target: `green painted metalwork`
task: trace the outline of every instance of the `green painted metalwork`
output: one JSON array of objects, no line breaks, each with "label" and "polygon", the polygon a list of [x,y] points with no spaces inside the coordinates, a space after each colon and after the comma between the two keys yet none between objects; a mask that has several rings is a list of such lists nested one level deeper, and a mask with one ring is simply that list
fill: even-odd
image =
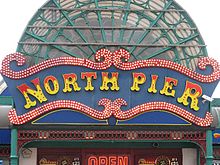
[{"label": "green painted metalwork", "polygon": [[[99,25],[101,28],[101,32],[103,41],[106,42],[106,37],[105,30],[103,28],[103,23],[101,13],[100,11],[97,11],[97,13]],[[99,5],[98,0],[95,0],[95,7],[98,8],[99,8]]]},{"label": "green painted metalwork", "polygon": [[[152,27],[156,25],[163,15],[163,12],[160,12],[158,16],[157,16],[155,20],[150,23],[150,27]],[[149,31],[145,31],[143,35],[142,35],[140,39],[138,39],[137,43],[139,43],[140,44],[149,33],[151,31],[147,30]],[[172,4],[173,0],[171,0],[165,5],[164,10],[167,10],[171,4]],[[133,47],[130,51],[130,53],[134,53],[133,52],[136,48],[137,47]]]},{"label": "green painted metalwork", "polygon": [[216,98],[211,102],[211,106],[214,107],[220,107],[220,98]]},{"label": "green painted metalwork", "polygon": [[219,118],[220,120],[220,115],[219,111],[220,107],[220,98],[214,98],[212,102],[210,102],[210,110],[213,116],[214,116],[214,121],[212,122],[216,124],[213,124],[217,130],[218,129],[220,128],[220,122]]},{"label": "green painted metalwork", "polygon": [[18,161],[17,148],[17,141],[18,137],[17,134],[17,130],[16,128],[12,128],[11,131],[11,151],[10,160],[11,158],[10,164],[13,165],[18,165]]},{"label": "green painted metalwork", "polygon": [[172,141],[164,140],[162,141],[156,140],[148,141],[150,140],[141,141],[133,140],[129,141],[113,140],[115,141],[109,140],[102,141],[92,140],[88,143],[88,141],[86,140],[80,140],[74,141],[76,140],[70,141],[64,141],[60,140],[58,141],[34,141],[26,143],[23,147],[32,148],[37,148],[41,146],[48,147],[55,147],[74,148],[152,148],[150,149],[154,148],[154,143],[158,143],[158,148],[199,148],[199,146],[195,143],[188,141]]},{"label": "green painted metalwork", "polygon": [[170,60],[186,66],[194,70],[197,66],[197,62],[199,57],[207,56],[207,51],[203,40],[198,30],[189,15],[173,0],[127,0],[113,1],[107,0],[103,1],[95,0],[48,0],[48,2],[38,10],[27,26],[19,42],[17,50],[27,56],[27,59],[30,66],[36,64],[45,60],[62,56],[70,56],[94,60],[94,55],[96,51],[102,48],[106,48],[114,51],[120,48],[124,48],[130,52],[132,56],[131,61],[145,59],[157,58]]},{"label": "green painted metalwork", "polygon": [[212,130],[207,130],[206,133],[206,165],[212,165],[213,159],[213,153],[212,138]]},{"label": "green painted metalwork", "polygon": [[[74,54],[66,49],[64,49],[61,47],[56,45],[52,45],[52,47],[56,48],[58,50],[62,51],[62,52],[67,54],[73,56],[77,57],[77,54]],[[27,34],[40,41],[45,42],[49,42],[40,37],[36,35],[32,34],[28,32],[26,32]],[[39,56],[38,57],[39,59]]]},{"label": "green painted metalwork", "polygon": [[198,149],[197,149],[197,165],[200,165],[200,156],[201,158],[200,154],[200,150]]},{"label": "green painted metalwork", "polygon": [[0,96],[0,105],[13,105],[14,103],[13,102],[13,98],[10,96]]},{"label": "green painted metalwork", "polygon": [[[123,18],[122,25],[122,27],[126,26],[127,21],[129,13],[130,6],[131,4],[131,0],[128,0],[127,2],[126,9],[127,9]],[[124,34],[125,30],[123,29],[120,30],[119,42],[123,42]]]}]

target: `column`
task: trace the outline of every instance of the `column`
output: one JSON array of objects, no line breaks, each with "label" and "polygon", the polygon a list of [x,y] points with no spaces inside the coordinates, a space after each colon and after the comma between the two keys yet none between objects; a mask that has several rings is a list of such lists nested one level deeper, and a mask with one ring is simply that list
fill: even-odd
[{"label": "column", "polygon": [[14,165],[18,165],[18,161],[17,148],[17,130],[16,128],[12,128],[11,131],[11,156],[10,154],[11,163],[9,164]]},{"label": "column", "polygon": [[207,130],[206,133],[206,165],[212,165],[213,159],[213,153],[212,138],[212,131],[211,130]]}]

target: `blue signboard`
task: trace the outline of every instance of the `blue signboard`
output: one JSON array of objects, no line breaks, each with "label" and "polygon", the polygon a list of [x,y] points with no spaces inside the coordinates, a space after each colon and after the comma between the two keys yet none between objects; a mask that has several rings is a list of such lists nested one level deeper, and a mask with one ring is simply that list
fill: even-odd
[{"label": "blue signboard", "polygon": [[2,73],[5,80],[14,99],[15,105],[15,109],[10,111],[9,118],[13,124],[23,124],[31,121],[34,124],[66,124],[89,125],[187,125],[194,124],[200,126],[209,126],[212,121],[212,117],[209,111],[209,102],[203,99],[203,96],[211,96],[219,80],[220,75],[218,63],[212,59],[206,58],[201,59],[199,63],[199,67],[197,71],[193,71],[185,67],[170,61],[157,59],[129,62],[129,53],[122,49],[112,53],[105,48],[96,53],[95,57],[98,62],[70,57],[62,57],[55,59],[49,60],[28,68],[25,64],[25,59],[21,54],[17,53],[11,55],[5,58],[3,62]]},{"label": "blue signboard", "polygon": [[217,129],[213,131],[213,143],[216,144],[220,144],[220,130],[218,129]]}]

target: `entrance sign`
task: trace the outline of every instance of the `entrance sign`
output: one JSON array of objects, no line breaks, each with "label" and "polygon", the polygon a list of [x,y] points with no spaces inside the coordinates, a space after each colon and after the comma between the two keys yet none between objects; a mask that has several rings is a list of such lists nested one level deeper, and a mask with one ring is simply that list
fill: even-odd
[{"label": "entrance sign", "polygon": [[129,165],[129,156],[127,155],[121,155],[123,156],[119,155],[92,155],[87,158],[87,165],[108,165],[106,164],[113,165]]},{"label": "entrance sign", "polygon": [[18,125],[33,121],[32,124],[69,124],[92,125],[167,125],[188,125],[192,123],[199,126],[209,126],[213,120],[209,111],[209,102],[202,98],[203,95],[211,96],[219,80],[220,76],[219,64],[213,59],[207,57],[199,59],[198,70],[194,71],[173,62],[159,59],[141,60],[133,62],[129,61],[130,55],[126,50],[121,49],[113,53],[106,49],[101,49],[95,55],[96,62],[86,59],[82,59],[71,57],[61,57],[45,61],[29,68],[25,64],[25,58],[19,53],[11,54],[4,59],[1,72],[15,101],[15,109],[11,110],[9,114],[9,118],[12,123]]}]

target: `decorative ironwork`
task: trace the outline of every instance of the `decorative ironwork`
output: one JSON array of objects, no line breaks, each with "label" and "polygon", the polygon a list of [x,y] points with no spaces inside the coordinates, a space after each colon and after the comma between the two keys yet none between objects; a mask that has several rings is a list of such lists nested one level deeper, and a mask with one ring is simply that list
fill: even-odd
[{"label": "decorative ironwork", "polygon": [[195,70],[199,58],[207,55],[206,47],[195,25],[186,12],[173,0],[133,0],[111,1],[85,0],[81,1],[67,0],[49,0],[34,16],[29,23],[24,33],[19,42],[17,51],[27,56],[28,62],[30,66],[46,60],[62,56],[70,56],[94,60],[92,55],[98,50],[102,48],[106,48],[112,51],[122,48],[126,49],[132,56],[131,61],[155,58],[170,60]]},{"label": "decorative ironwork", "polygon": [[182,141],[193,141],[198,143],[199,144],[205,144],[206,135],[204,132],[196,131],[142,131],[116,131],[110,130],[106,131],[94,130],[89,131],[87,130],[69,130],[65,131],[51,130],[19,130],[18,133],[18,140],[20,143],[20,147],[26,143],[29,142],[37,140],[47,141],[62,140],[97,140],[101,141],[106,140],[125,140],[129,143],[129,140],[138,140],[136,141],[151,140],[161,140]]}]

